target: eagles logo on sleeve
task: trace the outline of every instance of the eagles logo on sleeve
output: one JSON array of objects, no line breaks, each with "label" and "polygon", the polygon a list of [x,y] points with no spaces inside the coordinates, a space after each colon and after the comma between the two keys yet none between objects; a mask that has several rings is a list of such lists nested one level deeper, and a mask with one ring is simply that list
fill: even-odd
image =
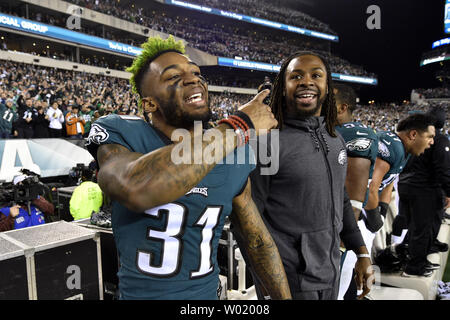
[{"label": "eagles logo on sleeve", "polygon": [[105,141],[109,138],[109,136],[108,132],[104,128],[99,125],[94,123],[92,126],[87,140],[88,140],[86,144],[89,145],[90,143],[94,143],[98,145]]},{"label": "eagles logo on sleeve", "polygon": [[346,150],[341,150],[338,156],[338,163],[341,165],[345,165],[347,161],[347,154]]},{"label": "eagles logo on sleeve", "polygon": [[371,139],[363,138],[357,138],[346,143],[346,149],[349,151],[364,151],[369,150],[372,144],[372,140]]},{"label": "eagles logo on sleeve", "polygon": [[387,158],[391,155],[390,154],[388,147],[383,142],[379,141],[378,144],[378,152],[383,156],[381,157]]}]

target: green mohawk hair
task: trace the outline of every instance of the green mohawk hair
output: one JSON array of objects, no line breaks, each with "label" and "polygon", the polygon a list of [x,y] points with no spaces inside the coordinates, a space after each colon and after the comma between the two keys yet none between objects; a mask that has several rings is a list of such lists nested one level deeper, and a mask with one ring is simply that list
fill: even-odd
[{"label": "green mohawk hair", "polygon": [[176,41],[171,34],[165,41],[159,36],[149,37],[147,41],[140,46],[143,50],[134,60],[131,66],[125,69],[132,74],[130,79],[130,83],[132,88],[132,92],[139,95],[139,106],[141,106],[141,101],[142,97],[140,85],[140,81],[148,66],[154,59],[163,53],[172,51],[182,53],[180,54],[185,54],[185,47],[182,40]]}]

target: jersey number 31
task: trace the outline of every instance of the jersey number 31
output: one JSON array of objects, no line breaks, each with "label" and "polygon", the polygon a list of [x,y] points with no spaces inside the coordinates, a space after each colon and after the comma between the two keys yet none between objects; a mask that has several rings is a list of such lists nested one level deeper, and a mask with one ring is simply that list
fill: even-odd
[{"label": "jersey number 31", "polygon": [[[162,249],[161,254],[160,264],[156,266],[153,253],[139,250],[137,252],[137,267],[141,272],[157,277],[171,277],[176,275],[179,271],[183,243],[180,238],[184,235],[187,209],[181,205],[174,202],[145,211],[145,213],[156,219],[162,219],[163,213],[167,214],[167,221],[164,230],[147,229],[147,239],[152,240],[160,241]],[[197,270],[191,271],[190,278],[197,278],[208,274],[213,271],[212,258],[212,240],[214,233],[214,228],[217,226],[222,209],[222,206],[207,206],[194,225],[202,229],[202,240],[199,246],[200,254],[200,262]]]}]

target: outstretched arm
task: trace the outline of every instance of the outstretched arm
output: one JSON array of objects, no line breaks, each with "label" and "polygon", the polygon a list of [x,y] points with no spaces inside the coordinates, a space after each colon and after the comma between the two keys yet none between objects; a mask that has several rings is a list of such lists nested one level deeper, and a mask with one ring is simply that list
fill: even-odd
[{"label": "outstretched arm", "polygon": [[[131,210],[141,212],[154,207],[174,201],[185,194],[207,175],[224,156],[233,151],[237,144],[237,136],[232,132],[232,139],[227,138],[227,131],[232,128],[226,124],[221,124],[213,129],[217,134],[213,134],[213,142],[205,141],[203,132],[193,137],[188,142],[178,141],[171,145],[163,147],[146,154],[133,152],[118,144],[105,144],[100,146],[97,151],[97,158],[99,165],[98,181],[101,188],[110,198],[118,201]],[[246,113],[253,123],[258,135],[258,129],[270,129],[278,125],[268,106],[264,107],[263,100],[267,95],[269,91],[259,93],[255,98],[245,105],[241,111]],[[183,158],[187,157],[187,161],[176,163],[172,160],[172,152],[182,144],[190,144],[190,147],[183,151]],[[211,145],[215,145],[214,150],[213,161],[205,161],[203,151]],[[195,145],[196,141],[202,142],[200,148]]]},{"label": "outstretched arm", "polygon": [[[132,152],[119,144],[109,144],[101,145],[97,151],[97,158],[99,165],[98,182],[102,190],[113,199],[118,201],[131,210],[138,212],[174,201],[185,194],[207,175],[216,164],[203,161],[199,164],[193,163],[197,156],[202,160],[202,151],[208,144],[203,141],[202,149],[191,147],[193,151],[190,155],[192,162],[176,164],[172,159],[172,152],[178,143],[166,146],[146,154]],[[223,146],[223,154],[226,155],[234,149],[236,144],[236,135],[232,141],[220,141],[220,145]],[[223,131],[222,137],[225,137],[225,130],[229,128],[226,124],[222,124],[219,129]],[[192,145],[196,139],[191,139]]]},{"label": "outstretched arm", "polygon": [[250,179],[248,179],[247,185],[242,194],[234,198],[233,203],[233,213],[230,218],[233,226],[240,235],[243,241],[244,248],[250,260],[250,265],[254,271],[272,299],[291,299],[291,295],[285,271],[276,245],[265,225],[251,196],[251,192]]}]

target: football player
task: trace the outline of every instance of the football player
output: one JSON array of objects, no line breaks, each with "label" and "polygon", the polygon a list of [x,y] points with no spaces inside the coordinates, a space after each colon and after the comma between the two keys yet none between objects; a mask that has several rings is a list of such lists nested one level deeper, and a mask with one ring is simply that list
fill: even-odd
[{"label": "football player", "polygon": [[[240,229],[245,236],[244,243],[257,273],[273,299],[291,299],[285,272],[277,249],[260,216],[251,196],[251,187],[247,177],[254,166],[247,162],[243,164],[215,161],[193,161],[212,143],[206,140],[202,131],[195,132],[194,121],[207,123],[211,115],[208,97],[208,86],[197,65],[186,56],[183,43],[170,37],[165,40],[155,36],[142,45],[143,51],[128,69],[132,74],[131,81],[133,91],[139,94],[142,109],[151,113],[152,124],[133,116],[110,115],[99,119],[94,123],[89,135],[87,148],[99,163],[98,182],[104,192],[113,199],[112,226],[120,260],[120,266],[118,274],[120,299],[155,299],[176,300],[195,299],[200,300],[217,299],[219,266],[217,260],[217,250],[225,219],[232,211],[231,220],[235,228]],[[269,92],[263,91],[243,107],[234,122],[227,120],[215,127],[216,133],[214,143],[219,146],[224,155],[233,156],[239,150],[245,150],[247,157],[251,152],[241,128],[270,129],[278,125],[269,107],[261,102]],[[193,152],[183,151],[190,161],[176,164],[172,158],[174,151],[182,145],[188,137],[170,139],[177,128],[194,136],[188,144]],[[232,139],[225,139],[225,132],[233,127]],[[195,141],[200,141],[200,148],[196,148]]]},{"label": "football player", "polygon": [[356,96],[352,88],[348,86],[340,84],[334,84],[335,97],[337,110],[337,117],[338,125],[335,129],[341,134],[345,141],[347,150],[348,162],[346,181],[345,185],[354,209],[356,219],[359,220],[359,216],[364,202],[366,198],[367,189],[369,177],[374,167],[378,150],[378,138],[374,130],[359,122],[353,121],[352,117],[352,113],[356,105]]},{"label": "football player", "polygon": [[[433,144],[433,139],[435,135],[434,119],[427,114],[412,114],[399,122],[397,126],[396,132],[384,131],[377,132],[378,140],[378,153],[373,172],[370,177],[371,181],[369,187],[369,196],[364,208],[363,212],[368,220],[373,224],[371,230],[375,234],[383,225],[384,216],[386,215],[388,203],[380,203],[380,195],[386,189],[392,191],[391,185],[401,172],[409,159],[411,154],[417,156],[421,154]],[[389,193],[382,196],[387,201],[391,198]],[[367,243],[369,249],[371,244]]]},{"label": "football player", "polygon": [[[345,84],[334,83],[334,91],[336,103],[338,124],[335,129],[344,138],[346,146],[348,160],[345,184],[355,215],[361,233],[367,245],[366,236],[368,234],[366,225],[364,220],[360,220],[360,215],[364,202],[366,199],[370,173],[373,171],[378,149],[378,138],[374,130],[359,122],[353,121],[352,114],[356,106],[356,95],[353,89]],[[345,294],[351,282],[354,267],[357,260],[356,254],[351,250],[345,250],[343,255],[340,280],[338,300],[343,300]]]}]

